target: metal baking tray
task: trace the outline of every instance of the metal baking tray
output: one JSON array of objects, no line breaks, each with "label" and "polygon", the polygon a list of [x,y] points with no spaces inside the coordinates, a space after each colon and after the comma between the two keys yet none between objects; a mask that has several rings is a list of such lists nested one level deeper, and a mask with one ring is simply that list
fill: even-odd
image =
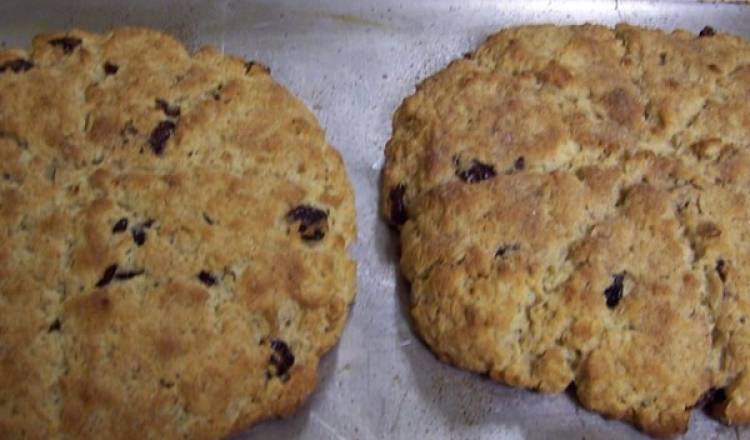
[{"label": "metal baking tray", "polygon": [[[377,209],[379,179],[384,145],[391,133],[390,116],[403,98],[414,90],[415,84],[481,42],[488,34],[503,27],[537,22],[568,23],[592,22],[612,25],[622,21],[667,29],[678,27],[696,31],[706,25],[750,37],[750,5],[738,2],[591,0],[512,1],[446,0],[195,1],[111,0],[57,1],[3,0],[0,4],[0,45],[27,47],[32,36],[38,32],[78,27],[99,31],[118,25],[142,25],[162,29],[178,37],[193,49],[207,44],[271,66],[274,77],[299,97],[318,115],[331,143],[342,152],[356,190],[359,236],[352,252],[358,263],[358,295],[340,343],[321,363],[319,387],[309,401],[290,418],[263,423],[234,438],[239,439],[401,439],[430,438],[473,439],[589,439],[646,438],[627,424],[606,420],[579,407],[569,395],[545,395],[513,389],[439,363],[413,333],[409,321],[405,286],[398,276],[394,236],[380,220]],[[686,439],[750,438],[750,429],[727,428],[695,410]]]}]

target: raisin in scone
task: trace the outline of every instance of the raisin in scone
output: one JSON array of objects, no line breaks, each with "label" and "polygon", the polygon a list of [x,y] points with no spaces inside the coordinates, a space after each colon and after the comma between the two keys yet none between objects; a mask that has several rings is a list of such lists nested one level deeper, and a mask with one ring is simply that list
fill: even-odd
[{"label": "raisin in scone", "polygon": [[402,272],[411,283],[411,311],[417,331],[440,359],[507,384],[558,393],[574,384],[579,401],[590,410],[633,423],[652,435],[669,436],[687,429],[691,409],[709,400],[713,414],[728,424],[750,423],[750,272],[745,270],[750,264],[750,44],[740,38],[706,28],[698,35],[679,30],[669,33],[621,24],[614,29],[590,25],[566,27],[547,25],[512,28],[496,33],[476,50],[423,82],[395,113],[383,174],[381,209],[391,223],[400,228]]},{"label": "raisin in scone", "polygon": [[192,56],[173,38],[147,29],[121,28],[102,35],[80,31],[36,36],[31,50],[0,50],[0,423],[0,438],[218,438],[267,418],[290,414],[314,389],[319,358],[337,341],[355,291],[355,266],[346,249],[355,237],[353,194],[340,155],[328,145],[314,115],[272,79],[267,68],[203,48]]}]

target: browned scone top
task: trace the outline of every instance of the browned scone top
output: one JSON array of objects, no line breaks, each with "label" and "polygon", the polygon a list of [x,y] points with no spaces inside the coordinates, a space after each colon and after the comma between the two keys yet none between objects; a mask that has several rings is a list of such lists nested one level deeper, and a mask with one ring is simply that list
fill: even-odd
[{"label": "browned scone top", "polygon": [[668,436],[686,430],[691,408],[708,399],[714,414],[727,424],[750,423],[750,271],[750,166],[750,44],[737,37],[704,29],[699,36],[680,30],[670,33],[622,24],[613,29],[599,26],[526,26],[499,31],[472,53],[423,82],[394,115],[393,135],[387,146],[382,191],[382,214],[400,228],[402,248],[401,269],[411,284],[411,310],[417,330],[440,359],[515,386],[557,393],[574,383],[580,403],[594,411],[633,423],[653,435]]},{"label": "browned scone top", "polygon": [[31,51],[0,50],[0,391],[0,438],[217,438],[266,418],[289,414],[313,391],[319,357],[337,341],[355,291],[355,266],[345,251],[356,235],[352,192],[340,155],[328,145],[314,115],[272,79],[267,68],[204,49],[191,56],[180,43],[160,32],[123,27],[102,35],[79,31],[35,36]]}]

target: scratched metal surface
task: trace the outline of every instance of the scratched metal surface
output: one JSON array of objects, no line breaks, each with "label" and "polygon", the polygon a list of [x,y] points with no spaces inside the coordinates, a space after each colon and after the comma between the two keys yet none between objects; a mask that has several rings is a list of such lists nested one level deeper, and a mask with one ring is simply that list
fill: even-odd
[{"label": "scratched metal surface", "polygon": [[[0,45],[25,46],[36,32],[77,26],[100,31],[115,25],[134,24],[162,28],[186,42],[192,48],[208,44],[271,65],[275,77],[313,108],[327,131],[330,142],[341,150],[356,188],[360,240],[351,250],[359,263],[359,293],[340,344],[322,361],[319,389],[293,417],[258,425],[236,439],[406,439],[423,438],[520,439],[643,438],[641,434],[622,423],[605,420],[578,407],[567,395],[547,396],[509,388],[438,363],[411,331],[405,305],[406,291],[397,276],[394,255],[394,238],[379,219],[376,209],[383,146],[390,134],[390,116],[403,97],[413,91],[415,83],[476,45],[491,32],[505,26],[535,22],[575,23],[588,21],[612,25],[621,20],[666,29],[681,27],[696,31],[706,24],[750,37],[750,6],[682,1],[565,1],[399,0],[243,1],[49,1],[5,0],[0,3]],[[725,428],[696,410],[686,439],[750,438],[750,431]]]}]

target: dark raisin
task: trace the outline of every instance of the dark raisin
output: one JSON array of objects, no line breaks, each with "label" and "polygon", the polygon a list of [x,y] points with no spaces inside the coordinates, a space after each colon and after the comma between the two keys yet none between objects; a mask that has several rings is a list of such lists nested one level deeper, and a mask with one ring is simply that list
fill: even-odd
[{"label": "dark raisin", "polygon": [[104,287],[110,283],[114,277],[118,267],[117,264],[112,264],[106,268],[100,280],[96,284],[96,288],[100,288]]},{"label": "dark raisin", "polygon": [[164,152],[165,145],[168,140],[174,133],[176,125],[171,121],[166,120],[160,122],[151,133],[149,141],[150,147],[154,154],[160,155]]},{"label": "dark raisin", "polygon": [[722,282],[725,282],[727,277],[727,271],[726,264],[725,260],[721,259],[718,259],[716,265],[715,269],[718,274],[719,277]]},{"label": "dark raisin", "polygon": [[200,271],[198,275],[197,276],[200,281],[205,285],[210,287],[216,284],[217,280],[210,272],[203,270],[205,271]]},{"label": "dark raisin", "polygon": [[180,116],[181,111],[179,106],[173,106],[169,104],[169,103],[162,99],[156,99],[156,107],[164,112],[167,116],[176,118]]},{"label": "dark raisin", "polygon": [[61,329],[61,322],[58,318],[53,321],[48,328],[48,333],[60,331]]},{"label": "dark raisin", "polygon": [[306,223],[314,223],[323,220],[327,218],[327,213],[320,209],[307,205],[301,205],[293,209],[288,212],[287,217],[293,220],[297,220],[302,221]]},{"label": "dark raisin", "polygon": [[34,65],[32,62],[24,59],[16,59],[8,63],[8,67],[15,73],[25,72],[31,69]]},{"label": "dark raisin", "polygon": [[481,162],[473,159],[471,167],[465,170],[457,171],[457,176],[466,183],[474,183],[489,179],[496,176],[496,172],[493,166]]},{"label": "dark raisin", "polygon": [[106,75],[113,75],[117,73],[119,69],[119,66],[109,62],[105,62],[104,67],[104,71]]},{"label": "dark raisin", "polygon": [[295,358],[287,344],[283,341],[275,339],[271,341],[271,347],[274,351],[271,355],[270,360],[271,364],[275,367],[277,376],[284,376],[294,364]]},{"label": "dark raisin", "polygon": [[324,211],[318,208],[308,205],[301,205],[294,208],[287,213],[286,217],[289,222],[300,222],[298,231],[303,239],[309,241],[317,241],[322,239],[325,235],[328,227],[327,222],[328,214]]},{"label": "dark raisin", "polygon": [[699,33],[699,37],[701,38],[714,36],[716,32],[713,28],[709,26],[705,26]]},{"label": "dark raisin", "polygon": [[81,44],[82,40],[78,38],[72,37],[63,37],[61,38],[53,39],[49,41],[50,45],[63,48],[62,49],[65,54],[70,54],[75,48]]},{"label": "dark raisin", "polygon": [[609,308],[613,308],[617,306],[623,295],[623,291],[624,273],[623,273],[613,275],[613,281],[611,285],[604,290],[604,294],[606,298],[606,303]]},{"label": "dark raisin", "polygon": [[515,160],[513,166],[516,171],[520,171],[524,169],[525,167],[525,157],[521,156]]},{"label": "dark raisin", "polygon": [[121,281],[128,280],[133,278],[137,276],[143,275],[145,272],[144,270],[131,270],[127,271],[120,271],[116,272],[115,277],[116,280]]},{"label": "dark raisin", "polygon": [[128,225],[128,220],[125,216],[115,223],[112,229],[112,233],[115,234],[123,232],[127,229]]},{"label": "dark raisin", "polygon": [[146,233],[146,229],[151,227],[155,221],[152,219],[148,219],[141,224],[134,227],[131,232],[134,241],[138,246],[142,246],[146,241],[147,236]]},{"label": "dark raisin", "polygon": [[16,73],[24,72],[30,70],[34,65],[33,63],[27,60],[19,58],[19,59],[10,60],[0,65],[0,73],[10,70]]},{"label": "dark raisin", "polygon": [[514,244],[509,244],[500,246],[497,250],[495,254],[495,257],[503,257],[508,254],[512,252],[518,251],[520,248],[520,244],[518,243],[512,243]]},{"label": "dark raisin", "polygon": [[406,188],[404,184],[399,184],[392,188],[389,194],[390,208],[390,221],[392,225],[399,226],[404,224],[407,219],[407,212],[405,202],[405,196]]},{"label": "dark raisin", "polygon": [[146,239],[146,232],[144,229],[140,228],[134,228],[132,231],[132,236],[134,241],[138,246],[142,246],[145,243]]}]

